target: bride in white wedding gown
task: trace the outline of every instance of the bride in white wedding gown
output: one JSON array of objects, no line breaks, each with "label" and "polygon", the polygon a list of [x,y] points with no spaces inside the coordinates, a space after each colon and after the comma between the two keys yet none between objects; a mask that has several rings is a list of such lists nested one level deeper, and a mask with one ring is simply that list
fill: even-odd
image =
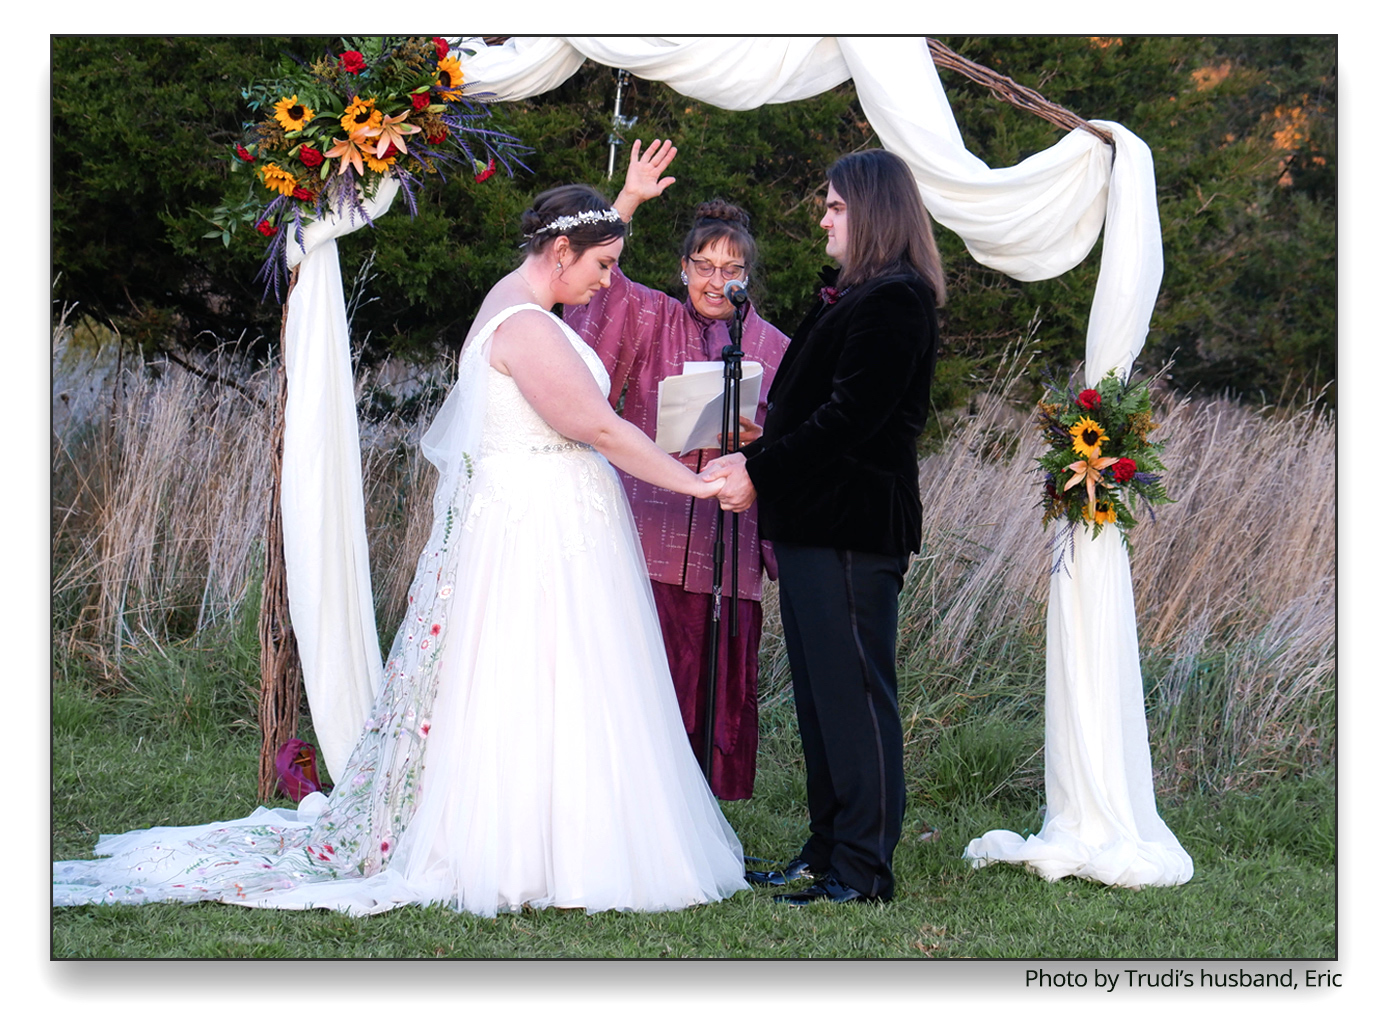
[{"label": "bride in white wedding gown", "polygon": [[244,819],[191,827],[159,827],[100,839],[95,860],[54,863],[54,904],[214,901],[279,908],[325,907],[365,915],[407,904],[440,904],[486,916],[525,906],[658,911],[718,900],[746,887],[742,852],[688,747],[668,670],[643,557],[622,487],[611,465],[680,493],[708,496],[721,488],[694,475],[610,410],[602,362],[549,310],[557,303],[585,303],[606,284],[622,248],[625,226],[599,195],[583,186],[564,186],[541,195],[525,216],[525,260],[488,293],[463,349],[457,383],[422,444],[439,471],[433,525],[371,715],[331,796],[311,795],[295,810],[260,809]]}]

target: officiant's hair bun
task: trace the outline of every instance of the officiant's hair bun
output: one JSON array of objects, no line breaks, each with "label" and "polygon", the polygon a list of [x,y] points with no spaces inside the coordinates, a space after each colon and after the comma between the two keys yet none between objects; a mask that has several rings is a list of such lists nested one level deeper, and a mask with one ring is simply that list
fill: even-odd
[{"label": "officiant's hair bun", "polygon": [[521,216],[522,250],[525,255],[541,252],[560,236],[567,236],[575,256],[589,248],[608,243],[626,235],[627,225],[614,211],[609,201],[593,188],[580,184],[557,186],[536,196],[531,207]]},{"label": "officiant's hair bun", "polygon": [[693,227],[684,240],[681,255],[685,261],[706,247],[719,241],[725,241],[739,257],[748,270],[756,263],[757,248],[750,230],[750,216],[744,209],[720,199],[714,199],[700,204],[695,208]]}]

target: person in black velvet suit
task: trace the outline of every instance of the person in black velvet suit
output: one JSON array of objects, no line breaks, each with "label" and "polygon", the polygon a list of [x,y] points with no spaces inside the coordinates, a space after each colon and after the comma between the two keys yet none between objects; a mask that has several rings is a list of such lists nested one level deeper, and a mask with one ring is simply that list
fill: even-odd
[{"label": "person in black velvet suit", "polygon": [[937,308],[944,299],[943,274],[927,213],[906,163],[881,149],[847,155],[829,169],[825,216],[826,252],[840,267],[826,272],[818,302],[794,334],[769,394],[763,434],[740,451],[713,462],[707,475],[727,478],[720,500],[725,509],[740,511],[759,499],[761,534],[773,542],[780,572],[780,603],[806,768],[810,837],[782,872],[747,874],[754,883],[780,884],[796,879],[814,879],[812,887],[776,897],[794,906],[816,901],[888,901],[894,896],[893,853],[901,833],[906,800],[895,666],[898,601],[909,559],[921,547],[922,517],[916,442],[925,425],[938,341]]}]

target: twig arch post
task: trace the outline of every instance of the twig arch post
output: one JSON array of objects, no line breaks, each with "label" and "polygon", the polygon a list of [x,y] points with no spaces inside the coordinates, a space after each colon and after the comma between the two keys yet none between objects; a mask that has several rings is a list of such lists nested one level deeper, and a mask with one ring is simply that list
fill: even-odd
[{"label": "twig arch post", "polygon": [[288,300],[298,279],[297,267],[291,275],[281,318],[280,350],[270,435],[271,480],[264,537],[265,560],[259,619],[260,665],[259,721],[261,736],[258,800],[266,801],[274,797],[277,789],[276,756],[281,746],[296,735],[302,694],[302,672],[289,613],[281,499],[281,493],[287,377],[285,361],[285,327],[288,315]]}]

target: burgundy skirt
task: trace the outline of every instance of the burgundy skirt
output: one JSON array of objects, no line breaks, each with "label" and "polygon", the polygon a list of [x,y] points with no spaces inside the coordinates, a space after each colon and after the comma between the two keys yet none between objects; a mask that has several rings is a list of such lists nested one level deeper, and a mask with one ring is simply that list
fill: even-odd
[{"label": "burgundy skirt", "polygon": [[[728,800],[749,799],[753,794],[758,738],[757,684],[759,646],[762,627],[762,605],[754,600],[737,599],[738,636],[729,638],[729,600],[724,598],[718,650],[719,669],[716,683],[714,745],[710,786],[715,796]],[[708,650],[712,595],[686,592],[682,587],[651,581],[670,668],[686,732],[700,765],[704,757],[708,672]]]}]

